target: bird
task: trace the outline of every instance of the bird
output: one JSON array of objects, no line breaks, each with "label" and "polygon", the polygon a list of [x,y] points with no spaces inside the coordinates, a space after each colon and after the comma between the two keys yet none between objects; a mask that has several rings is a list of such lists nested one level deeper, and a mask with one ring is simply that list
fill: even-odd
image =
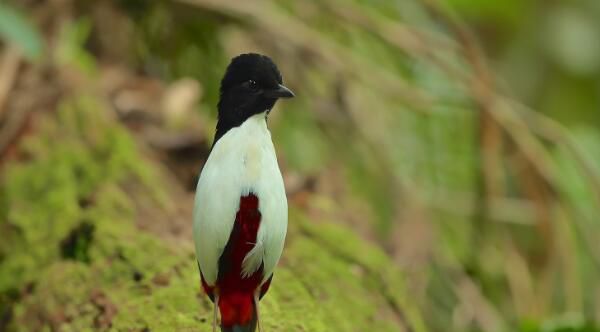
[{"label": "bird", "polygon": [[261,329],[259,310],[259,301],[269,289],[275,268],[282,254],[287,231],[288,217],[287,199],[282,175],[266,120],[278,99],[295,97],[294,93],[283,84],[282,75],[272,59],[264,55],[253,53],[246,53],[234,57],[229,64],[221,81],[216,130],[212,147],[200,174],[196,189],[193,219],[193,235],[202,288],[213,303],[214,312],[212,326],[213,332],[217,330],[218,315],[220,314],[220,328],[222,332],[253,332]]}]

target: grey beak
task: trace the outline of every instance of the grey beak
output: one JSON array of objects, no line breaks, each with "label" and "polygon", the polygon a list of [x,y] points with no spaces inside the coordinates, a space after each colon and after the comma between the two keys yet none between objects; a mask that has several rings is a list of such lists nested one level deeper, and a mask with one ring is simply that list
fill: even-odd
[{"label": "grey beak", "polygon": [[269,90],[264,91],[264,95],[269,98],[291,98],[295,96],[295,94],[289,89],[280,83],[277,88]]}]

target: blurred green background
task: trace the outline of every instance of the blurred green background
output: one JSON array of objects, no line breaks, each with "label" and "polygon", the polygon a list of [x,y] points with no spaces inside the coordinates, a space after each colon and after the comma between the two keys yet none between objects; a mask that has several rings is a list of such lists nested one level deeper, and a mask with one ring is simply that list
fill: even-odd
[{"label": "blurred green background", "polygon": [[[291,206],[290,239],[265,312],[267,331],[569,331],[600,331],[600,168],[600,2],[596,0],[438,0],[308,0],[304,1],[132,0],[6,0],[0,8],[0,331],[68,331],[101,330],[135,331],[208,330],[209,305],[200,294],[190,241],[191,213],[195,183],[214,133],[219,81],[231,56],[252,51],[267,54],[274,59],[297,98],[279,103],[269,119]],[[285,293],[296,287],[304,293]]]}]

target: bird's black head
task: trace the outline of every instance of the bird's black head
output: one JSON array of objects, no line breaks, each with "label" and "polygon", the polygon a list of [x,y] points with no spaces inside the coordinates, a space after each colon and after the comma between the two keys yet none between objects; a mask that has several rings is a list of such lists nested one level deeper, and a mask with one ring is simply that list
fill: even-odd
[{"label": "bird's black head", "polygon": [[240,55],[232,59],[221,82],[220,95],[218,106],[218,121],[215,142],[230,129],[239,126],[247,119],[256,114],[270,111],[278,98],[291,98],[295,94],[282,84],[282,77],[277,67],[269,57],[258,54],[251,53]]}]

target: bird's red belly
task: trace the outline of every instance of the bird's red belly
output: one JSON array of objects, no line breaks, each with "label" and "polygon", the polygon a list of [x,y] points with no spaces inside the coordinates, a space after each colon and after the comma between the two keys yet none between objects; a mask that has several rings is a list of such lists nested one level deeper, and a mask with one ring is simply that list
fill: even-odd
[{"label": "bird's red belly", "polygon": [[[242,275],[242,264],[245,257],[255,245],[261,220],[261,214],[259,210],[259,198],[253,194],[241,197],[239,207],[234,225],[227,244],[219,260],[219,267],[216,285],[212,287],[208,285],[202,280],[205,291],[213,298],[215,287],[217,288],[222,325],[226,327],[249,322],[252,318],[253,306],[253,296],[263,280],[263,265],[251,275],[245,278]],[[265,293],[270,283],[266,282],[260,292]]]}]

